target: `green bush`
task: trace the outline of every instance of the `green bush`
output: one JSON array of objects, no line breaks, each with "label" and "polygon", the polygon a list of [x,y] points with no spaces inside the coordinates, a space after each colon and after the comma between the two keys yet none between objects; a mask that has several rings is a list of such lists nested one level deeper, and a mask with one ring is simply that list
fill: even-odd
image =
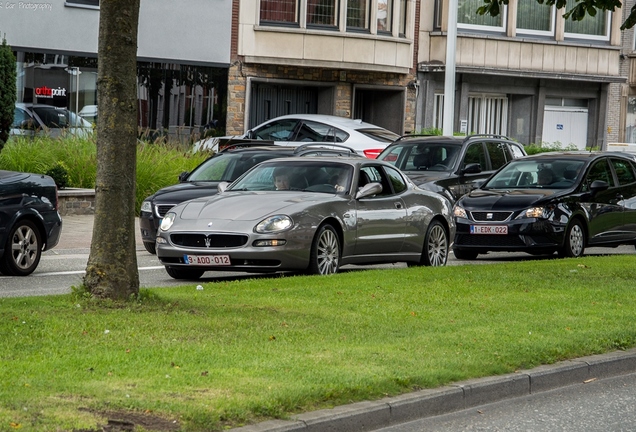
[{"label": "green bush", "polygon": [[[95,137],[84,138],[80,137],[67,136],[58,138],[40,137],[12,137],[0,154],[0,169],[52,175],[59,187],[85,188],[92,189],[95,185],[97,162]],[[210,155],[206,153],[194,153],[180,149],[180,145],[174,145],[170,143],[160,143],[140,142],[138,146],[137,165],[136,209],[137,215],[144,199],[161,188],[177,183],[179,174],[185,171],[190,171]],[[63,167],[67,174],[65,186],[61,185],[62,178],[57,178],[48,172],[61,173]]]},{"label": "green bush", "polygon": [[58,189],[62,189],[67,187],[69,182],[69,177],[68,170],[63,162],[59,162],[47,170],[45,174],[53,178]]},{"label": "green bush", "polygon": [[571,151],[575,151],[580,149],[574,144],[570,144],[564,147],[561,142],[557,142],[549,143],[545,142],[541,144],[535,144],[535,143],[527,145],[524,148],[529,156],[530,155],[546,152]]},{"label": "green bush", "polygon": [[9,134],[14,118],[14,109],[16,98],[16,69],[15,64],[16,60],[11,47],[7,45],[6,41],[3,36],[0,46],[0,152],[9,138]]}]

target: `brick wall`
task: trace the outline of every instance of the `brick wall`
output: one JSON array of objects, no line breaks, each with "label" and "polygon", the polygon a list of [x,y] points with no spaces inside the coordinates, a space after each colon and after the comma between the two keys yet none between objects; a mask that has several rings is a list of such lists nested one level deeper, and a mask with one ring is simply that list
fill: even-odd
[{"label": "brick wall", "polygon": [[[383,72],[356,71],[348,70],[344,73],[339,70],[312,68],[307,68],[285,65],[250,65],[237,61],[230,67],[228,77],[228,97],[226,131],[227,135],[238,135],[244,132],[247,81],[248,77],[268,79],[307,81],[314,81],[324,83],[334,83],[336,87],[336,95],[334,116],[351,117],[353,90],[354,84],[407,87],[408,83],[415,79],[415,74],[399,74]],[[408,131],[413,130],[415,122],[415,112],[416,96],[415,91],[408,89],[405,110],[404,129]]]},{"label": "brick wall", "polygon": [[92,189],[63,189],[58,191],[58,211],[61,216],[72,215],[87,215],[94,214],[95,210],[95,191]]}]

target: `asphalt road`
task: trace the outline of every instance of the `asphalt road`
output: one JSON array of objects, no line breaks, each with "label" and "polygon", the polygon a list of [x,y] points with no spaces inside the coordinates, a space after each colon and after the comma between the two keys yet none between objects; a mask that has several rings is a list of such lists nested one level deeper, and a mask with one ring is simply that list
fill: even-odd
[{"label": "asphalt road", "polygon": [[[34,273],[28,277],[16,277],[0,276],[0,297],[32,296],[39,295],[62,294],[70,292],[71,287],[81,285],[90,250],[89,248],[73,249],[56,249],[43,253],[40,264]],[[141,287],[166,287],[175,286],[191,283],[172,279],[165,271],[164,267],[160,265],[156,257],[138,248],[137,257]],[[530,259],[534,260],[547,259],[548,257],[536,257],[525,254],[511,254],[501,253],[486,256],[470,262],[457,260],[451,255],[447,265],[475,265],[517,261]],[[223,281],[259,277],[259,275],[231,272],[207,272],[199,281],[204,282]],[[633,246],[625,246],[618,248],[593,248],[588,250],[586,254],[632,254],[636,252]],[[404,264],[372,266],[345,266],[341,271],[358,271],[371,268],[407,267]],[[274,275],[260,275],[262,277],[277,277]]]},{"label": "asphalt road", "polygon": [[[92,235],[92,216],[74,216],[64,218],[64,225],[61,240],[57,247],[44,253],[36,271],[30,277],[12,277],[0,275],[0,297],[10,297],[61,294],[70,292],[71,287],[81,285],[90,250],[90,239]],[[167,287],[193,283],[173,279],[167,274],[155,256],[145,251],[137,228],[137,245],[136,256],[139,269],[140,287]],[[447,265],[474,265],[523,260],[547,259],[547,256],[537,257],[522,253],[495,253],[480,257],[474,261],[459,261],[451,254]],[[223,281],[258,277],[260,275],[232,272],[207,272],[199,281],[206,282]],[[636,249],[632,246],[623,246],[618,248],[589,248],[585,254],[636,254]],[[341,271],[357,271],[372,268],[406,267],[401,263],[392,265],[364,266],[345,266]],[[277,277],[271,274],[260,277]]]},{"label": "asphalt road", "polygon": [[631,374],[569,386],[524,397],[520,397],[480,406],[450,414],[422,419],[377,430],[376,432],[442,432],[469,431],[492,432],[496,431],[517,432],[572,431],[603,432],[636,431],[636,417],[633,410],[636,405],[636,374]]}]

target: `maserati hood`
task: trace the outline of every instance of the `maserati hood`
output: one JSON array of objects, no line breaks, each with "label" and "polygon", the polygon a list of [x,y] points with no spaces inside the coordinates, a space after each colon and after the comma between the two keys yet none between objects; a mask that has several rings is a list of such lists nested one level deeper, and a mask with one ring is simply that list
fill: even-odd
[{"label": "maserati hood", "polygon": [[182,220],[195,220],[199,219],[210,220],[253,221],[259,220],[269,215],[280,213],[289,214],[303,209],[316,203],[334,199],[334,195],[313,193],[283,192],[278,191],[272,192],[236,192],[226,191],[225,193],[209,197],[192,200],[184,203],[172,209]]}]

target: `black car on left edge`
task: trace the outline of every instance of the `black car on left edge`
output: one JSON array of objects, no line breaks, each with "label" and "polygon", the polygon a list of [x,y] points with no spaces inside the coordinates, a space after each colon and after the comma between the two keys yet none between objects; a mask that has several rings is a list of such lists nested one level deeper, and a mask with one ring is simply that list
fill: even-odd
[{"label": "black car on left edge", "polygon": [[636,159],[632,155],[622,152],[550,152],[513,160],[501,169],[479,188],[459,199],[454,208],[456,228],[453,251],[457,259],[475,259],[478,255],[492,251],[518,251],[533,254],[558,253],[563,257],[580,257],[588,246],[617,246],[623,244],[636,244]]},{"label": "black car on left edge", "polygon": [[25,276],[30,274],[37,268],[43,251],[50,249],[57,245],[61,233],[62,221],[57,209],[58,203],[57,188],[54,181],[51,177],[43,175],[0,170],[0,272],[7,276]]}]

